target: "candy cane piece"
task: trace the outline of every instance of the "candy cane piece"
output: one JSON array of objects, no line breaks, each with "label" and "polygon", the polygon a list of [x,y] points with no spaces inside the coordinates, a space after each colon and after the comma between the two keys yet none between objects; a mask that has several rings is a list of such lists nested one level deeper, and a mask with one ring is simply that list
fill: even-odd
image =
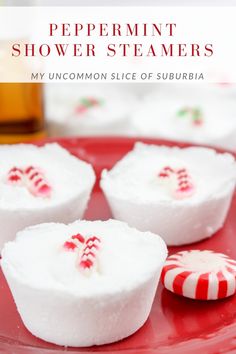
[{"label": "candy cane piece", "polygon": [[43,174],[38,168],[31,166],[30,166],[26,168],[24,172],[26,177],[26,181],[29,191],[34,195],[38,197],[50,197],[52,189],[48,182],[46,180]]},{"label": "candy cane piece", "polygon": [[96,269],[98,266],[98,254],[100,249],[101,239],[95,236],[92,236],[87,239],[83,248],[81,252],[81,254],[79,258],[79,267],[81,271],[85,271],[86,273],[90,273],[91,271]]},{"label": "candy cane piece", "polygon": [[82,114],[86,112],[87,111],[87,107],[82,105],[78,105],[75,109],[75,113],[78,114]]},{"label": "candy cane piece", "polygon": [[16,185],[23,185],[23,182],[24,174],[23,170],[17,167],[14,167],[10,169],[7,175],[7,181],[9,184]]},{"label": "candy cane piece", "polygon": [[196,126],[199,126],[203,124],[204,123],[203,119],[203,115],[201,109],[200,109],[196,107],[193,108],[189,107],[184,107],[184,108],[179,110],[177,114],[180,117],[186,117],[190,119],[192,124]]},{"label": "candy cane piece", "polygon": [[80,103],[75,109],[75,113],[79,114],[83,114],[84,113],[90,108],[96,106],[100,104],[100,101],[92,97],[81,98]]},{"label": "candy cane piece", "polygon": [[202,251],[198,250],[190,250],[177,253],[168,257],[162,271],[161,278],[163,284],[165,288],[176,294],[193,299],[204,300],[214,300],[224,298],[233,295],[236,291],[236,262],[223,254],[207,250]]},{"label": "candy cane piece", "polygon": [[174,172],[174,171],[170,166],[166,166],[159,172],[158,176],[161,178],[164,178],[165,179],[170,177]]},{"label": "candy cane piece", "polygon": [[74,235],[68,240],[64,243],[63,247],[68,250],[71,251],[73,251],[78,248],[83,244],[85,243],[85,239],[81,234],[77,234],[75,235]]},{"label": "candy cane piece", "polygon": [[90,107],[96,106],[100,104],[101,102],[98,100],[92,97],[89,98],[89,103]]},{"label": "candy cane piece", "polygon": [[192,196],[195,190],[195,186],[194,185],[191,177],[186,169],[187,168],[184,168],[176,170],[177,183],[177,187],[175,191],[174,190],[174,195],[176,199],[181,199]]},{"label": "candy cane piece", "polygon": [[191,177],[186,168],[173,169],[172,167],[168,166],[167,166],[162,169],[161,170],[158,175],[159,179],[168,189],[171,195],[176,199],[181,199],[189,197],[195,192],[195,187]]}]

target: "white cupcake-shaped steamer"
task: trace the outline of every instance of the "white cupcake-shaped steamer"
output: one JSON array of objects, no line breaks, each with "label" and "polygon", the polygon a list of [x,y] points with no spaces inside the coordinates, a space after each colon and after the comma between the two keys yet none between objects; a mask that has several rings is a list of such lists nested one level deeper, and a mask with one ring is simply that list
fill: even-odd
[{"label": "white cupcake-shaped steamer", "polygon": [[1,163],[0,178],[0,222],[2,226],[0,240],[0,250],[6,241],[12,240],[15,236],[16,232],[28,226],[42,222],[57,221],[70,222],[78,218],[82,217],[86,208],[93,185],[95,181],[95,175],[92,166],[72,156],[67,151],[56,144],[48,144],[43,147],[39,147],[21,144],[22,145],[4,145],[0,147],[0,159]]},{"label": "white cupcake-shaped steamer", "polygon": [[146,145],[138,142],[132,151],[125,156],[109,171],[104,170],[102,174],[101,185],[115,218],[126,222],[130,225],[144,231],[148,230],[161,235],[168,245],[178,245],[192,243],[211,236],[223,226],[231,201],[235,186],[236,176],[236,164],[233,156],[229,154],[218,154],[212,149],[193,147],[182,149],[176,147],[170,148],[163,146]]},{"label": "white cupcake-shaped steamer", "polygon": [[198,85],[194,88],[188,85],[184,86],[170,85],[169,90],[165,89],[154,92],[148,96],[146,98],[132,115],[132,122],[136,134],[145,136],[162,138],[180,141],[185,141],[214,146],[232,150],[236,150],[236,103],[230,94],[226,95],[220,91]]},{"label": "white cupcake-shaped steamer", "polygon": [[78,221],[69,225],[48,223],[28,228],[18,234],[16,240],[5,245],[2,255],[1,265],[5,276],[12,292],[17,308],[24,323],[28,330],[37,337],[56,344],[67,346],[90,346],[114,342],[130,335],[140,328],[145,322],[149,315],[162,268],[167,255],[167,250],[164,242],[160,237],[149,232],[143,233],[135,229],[130,228],[125,224],[114,220],[104,221]]},{"label": "white cupcake-shaped steamer", "polygon": [[59,86],[51,85],[47,87],[47,109],[46,114],[48,118],[48,124],[51,135],[95,135],[122,134],[129,133],[130,129],[129,121],[131,112],[136,101],[135,96],[116,88],[100,84],[88,85],[90,84],[82,84],[78,85]]}]

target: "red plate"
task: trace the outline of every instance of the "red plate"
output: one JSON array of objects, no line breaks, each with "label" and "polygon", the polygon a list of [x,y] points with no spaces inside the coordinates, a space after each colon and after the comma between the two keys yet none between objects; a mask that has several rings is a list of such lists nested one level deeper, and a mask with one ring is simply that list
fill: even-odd
[{"label": "red plate", "polygon": [[[197,353],[201,351],[205,354],[216,353],[236,353],[236,296],[218,301],[196,301],[179,297],[167,291],[160,285],[158,289],[150,317],[146,323],[140,330],[130,337],[117,343],[98,347],[80,349],[59,347],[40,340],[30,334],[24,326],[17,312],[10,292],[2,274],[0,274],[0,353],[29,354],[48,354],[69,352],[80,353],[95,353],[99,352],[143,354],[166,353],[176,354]],[[135,139],[123,138],[86,138],[76,139],[62,139],[58,142],[75,155],[93,164],[99,178],[102,168],[109,168],[126,153],[132,149]],[[235,196],[226,223],[223,229],[210,239],[190,246],[170,248],[170,254],[182,249],[210,249],[226,253],[232,258],[236,258],[236,249],[235,245],[236,233],[236,194]],[[86,219],[108,219],[111,215],[109,209],[97,182],[86,215]],[[159,144],[186,146],[183,144],[176,144],[159,140],[139,139],[141,141]]]}]

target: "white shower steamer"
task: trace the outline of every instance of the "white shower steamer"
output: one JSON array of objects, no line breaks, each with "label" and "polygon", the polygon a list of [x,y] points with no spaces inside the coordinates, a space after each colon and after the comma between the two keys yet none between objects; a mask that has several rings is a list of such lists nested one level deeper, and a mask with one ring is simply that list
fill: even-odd
[{"label": "white shower steamer", "polygon": [[143,231],[149,231],[160,234],[168,245],[179,245],[195,242],[210,236],[223,226],[228,211],[235,186],[236,176],[236,164],[234,158],[231,154],[218,154],[212,149],[193,147],[182,149],[176,147],[170,148],[163,146],[146,145],[138,142],[132,151],[130,152],[109,171],[104,170],[102,174],[101,185],[115,218],[123,221]]},{"label": "white shower steamer", "polygon": [[236,152],[236,106],[235,99],[229,95],[220,91],[214,90],[211,86],[201,85],[188,85],[185,84],[181,85],[164,85],[164,89],[150,94],[147,97],[133,113],[131,120],[136,135],[168,139],[178,141],[186,141],[199,144],[205,144],[231,150]]},{"label": "white shower steamer", "polygon": [[136,101],[135,96],[130,93],[124,92],[124,90],[116,88],[112,85],[96,84],[91,85],[89,84],[70,85],[62,86],[57,84],[53,85],[50,84],[47,88],[47,95],[48,99],[47,112],[49,131],[51,135],[67,136],[76,135],[82,136],[87,135],[95,135],[126,134],[130,132],[130,116]]},{"label": "white shower steamer", "polygon": [[149,315],[162,268],[167,255],[166,245],[160,237],[149,232],[141,232],[128,226],[124,223],[113,220],[106,221],[77,221],[69,225],[50,223],[30,227],[18,233],[15,241],[6,244],[2,253],[1,265],[22,319],[28,330],[36,336],[47,341],[60,345],[69,346],[90,346],[114,342],[126,337],[138,330],[145,322]]},{"label": "white shower steamer", "polygon": [[95,175],[91,166],[71,155],[67,151],[56,144],[48,144],[42,147],[38,147],[26,144],[3,146],[0,147],[0,221],[1,226],[0,245],[0,250],[5,242],[11,240],[15,237],[16,232],[28,226],[44,222],[54,221],[71,222],[83,216],[91,191],[95,181]]}]

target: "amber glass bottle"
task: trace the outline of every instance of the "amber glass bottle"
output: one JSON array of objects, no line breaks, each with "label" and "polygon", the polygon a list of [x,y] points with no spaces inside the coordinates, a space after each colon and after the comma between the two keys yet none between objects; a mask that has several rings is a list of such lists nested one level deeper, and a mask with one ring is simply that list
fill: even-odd
[{"label": "amber glass bottle", "polygon": [[30,141],[41,138],[45,136],[44,124],[43,101],[43,85],[36,83],[0,83],[0,143],[14,143]]}]

